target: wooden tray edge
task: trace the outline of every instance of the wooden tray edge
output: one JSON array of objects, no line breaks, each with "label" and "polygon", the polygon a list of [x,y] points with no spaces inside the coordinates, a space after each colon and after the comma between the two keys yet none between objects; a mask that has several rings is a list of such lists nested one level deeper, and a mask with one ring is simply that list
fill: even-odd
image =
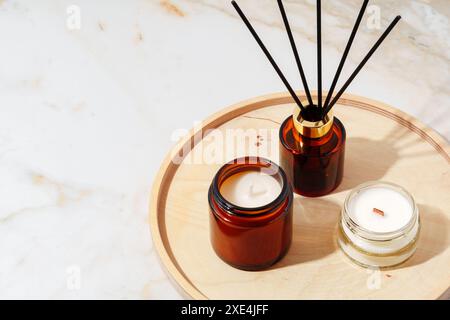
[{"label": "wooden tray edge", "polygon": [[[167,194],[161,193],[160,190],[165,190],[176,172],[178,165],[172,162],[172,156],[180,151],[188,143],[192,145],[194,136],[201,130],[215,128],[228,121],[245,113],[272,105],[294,103],[292,98],[286,91],[253,98],[234,104],[215,113],[206,119],[202,128],[194,128],[172,148],[163,161],[153,183],[149,205],[149,217],[150,231],[155,249],[158,254],[160,262],[165,272],[181,294],[188,299],[207,300],[208,298],[197,289],[195,285],[191,283],[183,273],[166,247],[163,238],[167,239],[167,235],[160,229],[163,219],[158,220],[158,207],[165,204]],[[343,94],[339,103],[351,106],[356,102],[366,104],[372,113],[374,105],[379,110],[375,111],[396,121],[412,130],[433,145],[438,152],[450,163],[450,146],[442,136],[415,118],[391,106],[376,100],[351,94]],[[450,288],[444,288],[434,296],[440,299],[448,299],[450,295]],[[304,96],[304,91],[298,91],[298,96]],[[318,93],[312,92],[313,97]]]}]

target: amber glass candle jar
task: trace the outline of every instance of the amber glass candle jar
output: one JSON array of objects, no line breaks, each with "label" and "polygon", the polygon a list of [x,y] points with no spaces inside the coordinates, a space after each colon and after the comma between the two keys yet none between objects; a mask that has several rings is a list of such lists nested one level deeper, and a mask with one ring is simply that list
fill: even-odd
[{"label": "amber glass candle jar", "polygon": [[[333,191],[341,183],[343,176],[346,134],[345,129],[341,121],[332,115],[331,111],[323,120],[317,121],[311,120],[315,117],[310,115],[305,115],[297,111],[294,115],[287,118],[281,126],[279,134],[280,142],[280,165],[284,170],[296,193],[304,196],[315,197],[325,195]],[[316,106],[306,108],[309,110],[315,110]]]},{"label": "amber glass candle jar", "polygon": [[[257,157],[243,157],[226,164],[216,173],[209,190],[208,197],[210,209],[210,234],[212,246],[218,256],[224,261],[234,267],[246,270],[259,270],[269,267],[283,257],[288,250],[291,242],[293,224],[292,219],[293,194],[292,189],[283,170],[278,166],[269,160]],[[266,203],[253,207],[249,205],[241,206],[231,202],[225,195],[224,190],[227,180],[237,178],[242,179],[235,185],[240,190],[235,190],[243,201],[247,201],[246,193],[249,186],[248,194],[250,198],[254,194],[256,198],[264,200],[264,192],[273,192],[273,190],[264,190],[264,185],[267,179],[274,179],[278,184],[275,189],[276,193],[273,199]],[[262,177],[249,177],[259,184],[254,185],[243,175],[256,173]],[[265,185],[270,188],[270,184]]]}]

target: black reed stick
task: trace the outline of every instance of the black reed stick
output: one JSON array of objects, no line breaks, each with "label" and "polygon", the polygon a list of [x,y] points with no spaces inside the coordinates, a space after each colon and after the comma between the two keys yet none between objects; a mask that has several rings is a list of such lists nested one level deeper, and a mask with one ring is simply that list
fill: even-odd
[{"label": "black reed stick", "polygon": [[273,67],[281,79],[291,95],[294,100],[303,112],[305,109],[295,92],[292,88],[282,72],[263,43],[245,15],[240,8],[237,3],[233,0],[231,2],[237,12],[251,33]]},{"label": "black reed stick", "polygon": [[322,112],[322,50],[321,29],[321,0],[317,0],[317,54],[317,61],[318,83],[318,104],[319,112]]},{"label": "black reed stick", "polygon": [[295,58],[297,65],[305,91],[308,101],[310,105],[314,105],[312,99],[306,78],[302,65],[298,52],[296,44],[293,36],[287,16],[283,5],[282,0],[278,0],[278,4],[284,23],[289,39]]},{"label": "black reed stick", "polygon": [[380,45],[392,30],[402,17],[398,15],[391,23],[379,39],[374,45],[352,74],[340,90],[336,95],[332,101],[324,110],[322,114],[324,118],[325,116],[339,99],[340,97],[351,83],[356,76]]},{"label": "black reed stick", "polygon": [[324,103],[324,109],[328,106],[339,78],[347,57],[360,24],[367,6],[369,1],[370,0],[364,0],[364,1],[360,10],[349,39],[336,72],[330,88],[327,95],[326,99]]}]

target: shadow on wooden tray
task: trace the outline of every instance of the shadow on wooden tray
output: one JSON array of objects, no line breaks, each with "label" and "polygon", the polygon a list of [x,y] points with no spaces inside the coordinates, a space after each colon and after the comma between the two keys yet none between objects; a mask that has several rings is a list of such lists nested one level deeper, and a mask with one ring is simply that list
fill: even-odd
[{"label": "shadow on wooden tray", "polygon": [[404,268],[424,263],[443,252],[450,246],[450,221],[442,211],[435,207],[427,205],[418,204],[421,220],[421,228],[417,250],[411,258],[401,265],[400,265],[394,269]]},{"label": "shadow on wooden tray", "polygon": [[338,249],[335,237],[335,231],[340,212],[340,205],[327,199],[317,198],[300,198],[296,197],[294,201],[294,226],[292,243],[288,253],[282,260],[272,267],[275,269],[321,259]]},{"label": "shadow on wooden tray", "polygon": [[[341,204],[326,198],[312,198],[296,197],[294,201],[294,229],[292,245],[287,255],[279,262],[272,267],[275,269],[321,259],[334,252],[338,247],[336,240],[336,229],[340,216]],[[344,178],[340,186],[336,189],[335,193],[348,191],[367,181],[382,180],[391,167],[402,157],[425,157],[430,154],[426,152],[414,152],[414,145],[420,138],[409,139],[403,138],[409,129],[391,131],[387,136],[375,140],[364,138],[351,138],[347,140]],[[426,205],[418,204],[421,216],[421,234],[419,240],[417,252],[406,262],[392,269],[398,269],[405,268],[424,263],[443,252],[450,246],[450,221],[439,208]]]},{"label": "shadow on wooden tray", "polygon": [[339,187],[334,191],[335,193],[350,190],[365,182],[371,181],[382,180],[391,167],[400,159],[404,157],[410,157],[414,158],[432,155],[432,153],[424,152],[414,152],[414,145],[420,140],[419,135],[415,139],[405,138],[409,130],[405,128],[393,131],[384,137],[377,137],[377,139],[370,139],[358,137],[351,137],[346,140],[346,154],[343,180]]},{"label": "shadow on wooden tray", "polygon": [[[287,255],[279,262],[271,268],[276,269],[321,259],[332,253],[338,249],[336,238],[336,229],[340,215],[340,205],[331,201],[326,199],[296,198],[294,205],[295,209],[294,220],[294,233],[291,247]],[[450,245],[450,221],[438,208],[418,204],[421,216],[421,231],[417,251],[413,256],[402,264],[389,269],[400,269],[422,264],[445,251]]]}]

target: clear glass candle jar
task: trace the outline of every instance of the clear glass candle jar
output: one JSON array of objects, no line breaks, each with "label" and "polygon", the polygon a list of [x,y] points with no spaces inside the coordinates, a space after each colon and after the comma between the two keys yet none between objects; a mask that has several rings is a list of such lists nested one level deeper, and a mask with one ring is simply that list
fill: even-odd
[{"label": "clear glass candle jar", "polygon": [[[412,256],[416,249],[420,228],[419,210],[413,198],[406,190],[399,186],[388,182],[367,182],[352,190],[347,197],[344,204],[338,229],[338,243],[345,254],[356,263],[366,267],[392,267],[400,264]],[[354,203],[359,200],[373,203],[360,204],[359,207],[373,208],[372,212],[357,213]],[[365,227],[357,218],[357,214],[374,215],[365,217]],[[373,193],[363,199],[357,199],[369,192]],[[402,218],[394,215],[400,215],[402,211],[408,214]],[[388,218],[392,220],[382,220]]]},{"label": "clear glass candle jar", "polygon": [[[224,261],[234,267],[246,270],[259,270],[269,267],[283,257],[288,250],[292,240],[293,222],[293,192],[284,172],[280,167],[269,160],[257,157],[244,157],[225,164],[216,174],[211,184],[208,195],[210,210],[210,236],[212,246],[218,256]],[[223,194],[223,184],[235,176],[255,172],[272,177],[278,182],[279,192],[270,202],[253,207],[248,205],[244,207],[231,202]],[[255,195],[262,195],[261,190],[256,190]],[[255,186],[256,189],[262,186]]]}]

